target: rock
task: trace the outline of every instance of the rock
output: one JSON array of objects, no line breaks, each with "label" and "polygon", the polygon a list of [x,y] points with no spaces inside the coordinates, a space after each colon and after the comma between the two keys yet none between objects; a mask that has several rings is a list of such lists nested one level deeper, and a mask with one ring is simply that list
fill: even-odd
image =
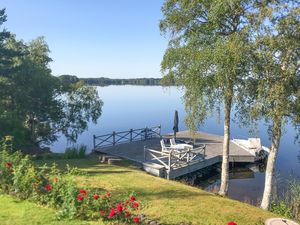
[{"label": "rock", "polygon": [[144,221],[147,225],[148,224],[152,221],[146,218]]},{"label": "rock", "polygon": [[293,221],[283,218],[271,218],[265,221],[265,225],[299,225],[299,224]]},{"label": "rock", "polygon": [[142,213],[139,217],[141,221],[142,221],[146,220],[146,216],[143,214]]},{"label": "rock", "polygon": [[108,164],[113,165],[120,165],[122,161],[122,159],[116,158],[109,158],[108,160]]},{"label": "rock", "polygon": [[102,161],[100,162],[108,162],[109,159],[118,159],[118,157],[107,155],[103,155],[102,157]]}]

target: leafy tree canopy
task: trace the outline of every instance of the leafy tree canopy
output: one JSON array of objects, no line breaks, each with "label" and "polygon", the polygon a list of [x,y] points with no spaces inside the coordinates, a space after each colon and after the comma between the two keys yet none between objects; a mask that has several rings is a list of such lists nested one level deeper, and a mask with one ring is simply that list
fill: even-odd
[{"label": "leafy tree canopy", "polygon": [[[0,77],[0,136],[9,135],[15,136],[19,141],[19,145],[27,143],[37,145],[44,144],[48,144],[56,140],[62,134],[66,136],[70,141],[75,141],[80,133],[87,129],[89,120],[95,123],[101,114],[102,103],[95,88],[85,86],[82,82],[75,82],[67,83],[63,82],[58,78],[51,75],[51,71],[49,64],[52,60],[49,55],[50,51],[48,46],[43,37],[39,37],[28,43],[17,40],[15,36],[7,33],[4,29],[0,33],[0,46],[1,50]],[[0,10],[0,22],[4,22],[6,18],[4,10]]]}]

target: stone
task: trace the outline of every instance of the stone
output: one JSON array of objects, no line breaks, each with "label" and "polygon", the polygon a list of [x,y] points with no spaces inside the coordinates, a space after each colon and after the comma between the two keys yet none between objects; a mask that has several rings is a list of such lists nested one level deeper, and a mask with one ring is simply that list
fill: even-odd
[{"label": "stone", "polygon": [[144,221],[147,225],[148,224],[152,221],[146,218]]},{"label": "stone", "polygon": [[283,218],[271,218],[269,219],[268,219],[265,221],[265,225],[299,225],[299,224],[293,221]]},{"label": "stone", "polygon": [[113,165],[120,165],[122,161],[122,159],[110,159],[112,158],[108,159],[108,164]]},{"label": "stone", "polygon": [[118,157],[108,155],[104,155],[103,154],[102,159],[103,164],[104,162],[108,162],[109,159],[118,159]]}]

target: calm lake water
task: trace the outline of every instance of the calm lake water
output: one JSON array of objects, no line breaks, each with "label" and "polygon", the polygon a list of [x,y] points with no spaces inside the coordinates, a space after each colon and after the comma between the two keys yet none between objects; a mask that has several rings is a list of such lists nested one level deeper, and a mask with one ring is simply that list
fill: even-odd
[{"label": "calm lake water", "polygon": [[[97,124],[90,124],[88,131],[84,132],[78,139],[77,144],[83,143],[91,150],[93,143],[92,134],[97,135],[126,130],[153,126],[161,124],[163,134],[172,132],[174,112],[175,108],[179,112],[179,130],[187,130],[184,121],[185,113],[182,99],[183,91],[175,87],[165,88],[158,86],[125,86],[119,86],[97,87],[100,97],[104,103],[102,115],[99,119]],[[229,197],[254,204],[261,198],[263,192],[264,178],[264,172],[255,172],[245,167],[232,170],[229,186]],[[300,176],[300,172],[299,145],[294,143],[295,131],[291,125],[287,125],[280,144],[280,149],[276,165],[277,181],[283,187],[285,183],[284,179],[290,176],[291,172],[295,176]],[[223,135],[223,121],[219,120],[218,116],[214,116],[207,119],[205,123],[200,129],[202,131],[219,135]],[[216,174],[204,179],[197,179],[196,184],[205,189],[211,191],[217,191],[220,181],[220,175]],[[235,137],[246,138],[250,136],[247,128],[241,128],[233,121],[231,131],[231,138]],[[263,145],[270,146],[270,141],[268,137],[267,126],[262,121],[259,125],[259,132],[256,136],[261,138]],[[60,138],[60,140],[53,145],[52,150],[56,152],[63,152],[68,145],[64,138]]]}]

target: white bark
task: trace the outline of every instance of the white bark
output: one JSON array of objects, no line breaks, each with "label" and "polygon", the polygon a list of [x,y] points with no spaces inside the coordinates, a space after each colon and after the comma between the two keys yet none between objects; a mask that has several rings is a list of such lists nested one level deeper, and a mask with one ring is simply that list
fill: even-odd
[{"label": "white bark", "polygon": [[266,170],[265,175],[265,184],[263,196],[261,204],[261,208],[267,210],[268,210],[271,202],[274,173],[275,166],[278,150],[279,145],[281,136],[281,121],[277,124],[273,125],[272,134],[272,142],[269,155],[268,158]]},{"label": "white bark", "polygon": [[222,167],[221,178],[221,184],[219,192],[219,195],[225,196],[228,192],[229,172],[229,151],[230,131],[230,120],[231,104],[231,100],[224,105],[225,109],[224,128],[224,132],[223,151]]}]

